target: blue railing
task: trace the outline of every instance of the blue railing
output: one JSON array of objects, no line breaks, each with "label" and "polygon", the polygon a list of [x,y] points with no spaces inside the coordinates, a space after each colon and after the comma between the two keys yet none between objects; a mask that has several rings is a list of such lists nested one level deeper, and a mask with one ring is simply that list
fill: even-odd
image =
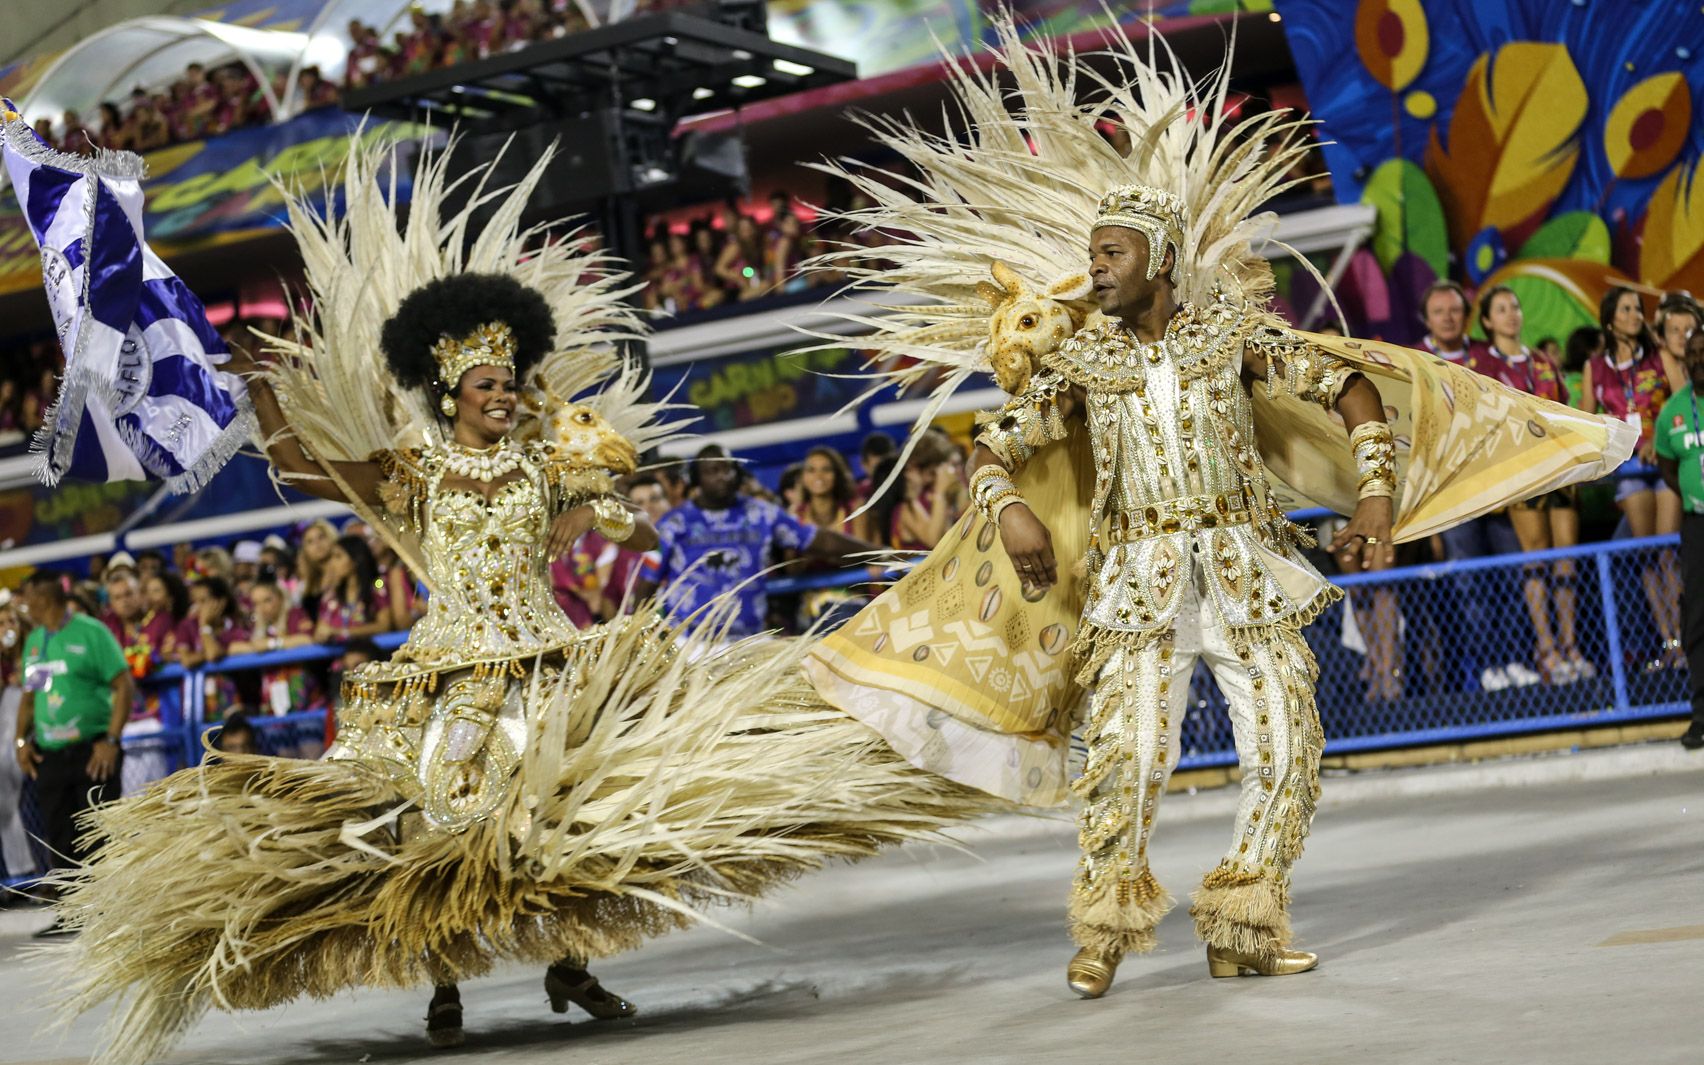
[{"label": "blue railing", "polygon": [[[1320,666],[1318,701],[1329,754],[1453,742],[1680,716],[1688,713],[1686,674],[1654,622],[1647,582],[1660,591],[1664,568],[1673,562],[1679,537],[1665,536],[1403,568],[1332,578],[1347,594],[1306,631]],[[167,666],[140,682],[160,699],[159,719],[136,723],[124,736],[126,792],[202,758],[202,735],[212,727],[206,705],[207,678],[241,671],[327,661],[344,653],[339,646],[312,646],[229,658],[195,669]],[[1530,683],[1495,683],[1543,674],[1522,581],[1538,579],[1548,591],[1573,589],[1575,646],[1588,669],[1571,676],[1553,674]],[[1234,765],[1235,751],[1223,701],[1204,666],[1191,681],[1180,769]],[[326,710],[250,717],[265,752],[314,756]],[[870,587],[868,569],[772,580],[768,590],[775,595],[826,587]],[[373,640],[382,651],[396,648],[406,634],[392,633]],[[1346,616],[1361,633],[1360,647],[1346,646]],[[1380,631],[1395,631],[1394,638],[1379,640]]]}]

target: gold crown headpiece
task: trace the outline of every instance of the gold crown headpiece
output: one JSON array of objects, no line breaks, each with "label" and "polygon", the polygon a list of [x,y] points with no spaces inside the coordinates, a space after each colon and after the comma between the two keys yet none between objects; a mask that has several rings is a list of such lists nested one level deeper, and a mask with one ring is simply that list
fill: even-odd
[{"label": "gold crown headpiece", "polygon": [[515,342],[509,326],[501,322],[491,322],[482,325],[466,336],[459,338],[443,335],[432,345],[431,353],[439,368],[440,381],[447,391],[453,391],[467,371],[478,365],[494,365],[514,370]]},{"label": "gold crown headpiece", "polygon": [[1132,184],[1118,187],[1106,194],[1099,203],[1093,227],[1114,226],[1140,231],[1148,238],[1150,253],[1146,277],[1151,281],[1157,273],[1167,244],[1174,248],[1174,267],[1182,252],[1182,239],[1186,224],[1186,208],[1181,198],[1165,190],[1149,186]]}]

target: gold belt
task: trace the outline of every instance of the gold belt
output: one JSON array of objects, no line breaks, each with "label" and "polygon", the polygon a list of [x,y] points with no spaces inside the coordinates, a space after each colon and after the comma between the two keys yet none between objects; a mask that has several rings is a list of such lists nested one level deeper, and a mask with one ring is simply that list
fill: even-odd
[{"label": "gold belt", "polygon": [[1195,496],[1170,499],[1134,510],[1113,512],[1107,519],[1106,538],[1109,544],[1115,545],[1132,542],[1152,536],[1200,529],[1247,524],[1251,521],[1252,494],[1246,487],[1239,492],[1212,496]]}]

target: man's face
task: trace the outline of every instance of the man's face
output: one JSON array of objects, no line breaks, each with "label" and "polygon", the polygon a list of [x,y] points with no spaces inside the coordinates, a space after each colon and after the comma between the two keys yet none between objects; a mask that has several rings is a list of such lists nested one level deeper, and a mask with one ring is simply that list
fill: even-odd
[{"label": "man's face", "polygon": [[1670,312],[1664,320],[1661,342],[1664,348],[1671,353],[1685,353],[1689,347],[1689,339],[1698,330],[1698,323],[1691,314],[1680,312]]},{"label": "man's face", "polygon": [[1447,350],[1456,350],[1464,338],[1466,322],[1466,311],[1460,296],[1452,290],[1433,292],[1428,298],[1424,308],[1424,318],[1428,333],[1436,345]]},{"label": "man's face", "polygon": [[236,731],[228,735],[222,734],[219,741],[219,749],[225,753],[247,755],[255,754],[256,750],[253,733],[246,731]]},{"label": "man's face", "polygon": [[108,599],[110,608],[117,617],[127,622],[136,620],[144,610],[138,582],[127,576],[109,582],[107,588]]},{"label": "man's face", "polygon": [[635,487],[630,494],[631,501],[641,508],[650,520],[654,523],[670,510],[666,494],[660,485],[647,483]]},{"label": "man's face", "polygon": [[42,625],[53,609],[54,603],[51,596],[40,587],[33,585],[27,585],[23,588],[21,598],[25,613],[31,625]]},{"label": "man's face", "polygon": [[1146,235],[1139,231],[1116,226],[1103,226],[1092,231],[1090,243],[1090,273],[1095,298],[1102,312],[1111,317],[1125,318],[1133,315],[1152,300],[1153,295],[1163,283],[1170,262],[1162,262],[1160,271],[1150,280],[1147,275],[1150,252]]},{"label": "man's face", "polygon": [[712,458],[699,460],[699,503],[713,509],[723,509],[732,503],[736,495],[739,481],[739,469],[732,460],[723,458]]}]

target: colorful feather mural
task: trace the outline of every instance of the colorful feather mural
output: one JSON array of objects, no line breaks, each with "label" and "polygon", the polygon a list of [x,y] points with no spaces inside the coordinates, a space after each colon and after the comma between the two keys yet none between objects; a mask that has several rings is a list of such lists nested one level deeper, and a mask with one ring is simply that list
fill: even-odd
[{"label": "colorful feather mural", "polygon": [[[1533,339],[1594,320],[1597,301],[1608,284],[1635,279],[1650,288],[1704,291],[1704,189],[1696,179],[1704,154],[1704,123],[1696,122],[1693,93],[1704,86],[1704,8],[1694,4],[1593,0],[1357,0],[1350,20],[1343,0],[1278,0],[1277,4],[1313,116],[1323,124],[1324,151],[1340,201],[1372,203],[1380,213],[1372,247],[1382,264],[1419,261],[1479,287],[1507,281],[1520,293]],[[1438,229],[1447,234],[1441,265]],[[1434,200],[1443,220],[1431,223]]]}]

